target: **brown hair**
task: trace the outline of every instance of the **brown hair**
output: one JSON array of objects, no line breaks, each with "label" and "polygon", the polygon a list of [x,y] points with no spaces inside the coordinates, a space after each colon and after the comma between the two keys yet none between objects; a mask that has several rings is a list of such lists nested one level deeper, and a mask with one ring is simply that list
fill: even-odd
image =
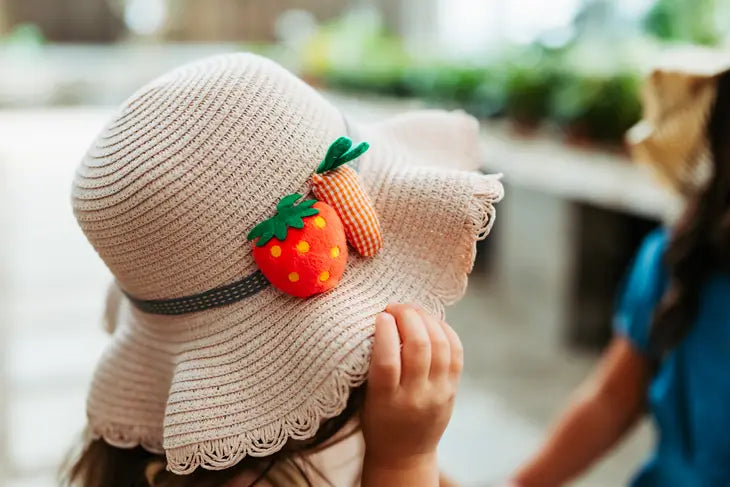
[{"label": "brown hair", "polygon": [[690,199],[682,216],[672,230],[665,258],[668,268],[669,284],[654,314],[650,337],[650,347],[655,358],[659,359],[678,345],[691,329],[699,309],[703,285],[713,270],[730,270],[730,72],[725,72],[717,81],[716,98],[709,119],[707,129],[712,162],[712,176],[708,183]]},{"label": "brown hair", "polygon": [[[312,486],[312,480],[306,471],[313,471],[317,477],[331,485],[323,472],[319,472],[307,459],[308,455],[331,446],[359,430],[355,420],[364,400],[364,385],[352,390],[345,410],[339,415],[323,422],[313,438],[306,440],[289,440],[277,454],[265,457],[246,457],[233,467],[224,470],[214,471],[199,468],[189,475],[182,476],[173,474],[165,470],[165,456],[149,452],[140,447],[126,449],[114,447],[101,440],[93,440],[76,459],[70,461],[62,474],[62,485],[70,487],[222,487],[247,471],[258,476],[252,487],[264,479],[274,486]],[[354,425],[350,431],[343,430],[349,424]],[[342,430],[345,434],[334,439],[335,435]]]}]

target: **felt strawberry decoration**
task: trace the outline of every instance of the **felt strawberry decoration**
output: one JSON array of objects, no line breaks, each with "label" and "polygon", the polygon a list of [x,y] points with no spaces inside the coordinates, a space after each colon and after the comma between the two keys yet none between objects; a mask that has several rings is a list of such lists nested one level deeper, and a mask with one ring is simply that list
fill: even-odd
[{"label": "felt strawberry decoration", "polygon": [[347,240],[358,253],[367,257],[372,257],[379,251],[383,244],[383,239],[380,224],[374,207],[359,180],[355,170],[344,164],[360,156],[368,150],[369,146],[368,142],[362,142],[353,148],[351,140],[347,137],[340,137],[331,144],[324,159],[319,166],[311,179],[314,194],[318,199],[327,203],[335,210],[342,220]]},{"label": "felt strawberry decoration", "polygon": [[295,204],[302,196],[298,194],[291,194],[281,199],[277,206],[277,214],[260,223],[249,232],[247,239],[253,241],[253,253],[254,259],[268,281],[275,287],[288,294],[303,298],[332,289],[337,285],[344,272],[347,260],[347,246],[344,228],[339,216],[331,206],[323,202],[311,199]]}]

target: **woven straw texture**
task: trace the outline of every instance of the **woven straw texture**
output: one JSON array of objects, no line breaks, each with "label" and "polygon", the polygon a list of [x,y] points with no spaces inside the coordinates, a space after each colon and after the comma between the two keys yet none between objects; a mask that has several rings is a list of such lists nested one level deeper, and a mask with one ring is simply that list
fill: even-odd
[{"label": "woven straw texture", "polygon": [[694,46],[671,49],[660,58],[645,82],[642,93],[643,109],[643,119],[628,131],[627,138],[632,155],[635,160],[649,165],[661,179],[681,194],[692,195],[707,182],[711,174],[711,154],[707,137],[707,126],[716,95],[718,77],[730,69],[730,51]]},{"label": "woven straw texture", "polygon": [[644,112],[643,119],[628,131],[627,138],[633,159],[650,166],[660,179],[682,194],[690,195],[703,186],[711,174],[711,154],[706,134],[710,113],[716,94],[716,80],[709,78],[702,79],[683,73],[655,71],[648,79],[643,90]]},{"label": "woven straw texture", "polygon": [[[96,370],[86,407],[92,434],[122,448],[140,445],[152,451],[167,453],[168,469],[184,475],[200,466],[211,469],[230,467],[246,455],[269,455],[279,450],[288,438],[312,438],[322,420],[343,411],[350,389],[366,379],[375,314],[392,301],[414,302],[437,314],[463,294],[474,257],[475,240],[486,236],[494,220],[494,203],[502,197],[502,187],[496,178],[454,170],[477,167],[477,123],[465,115],[430,112],[422,115],[409,115],[378,124],[351,127],[356,136],[371,142],[371,148],[359,161],[359,177],[375,207],[382,226],[384,247],[375,258],[368,259],[352,254],[340,285],[330,292],[305,300],[288,296],[271,287],[234,304],[180,316],[153,315],[139,311],[113,286],[105,319],[112,338]],[[294,193],[310,194],[310,178],[333,139],[348,133],[343,115],[312,89],[275,63],[252,54],[217,56],[178,69],[148,84],[126,101],[95,140],[78,168],[73,187],[73,207],[80,226],[123,290],[139,299],[166,299],[194,294],[236,281],[256,270],[246,234],[255,224],[272,215],[281,196]]]}]

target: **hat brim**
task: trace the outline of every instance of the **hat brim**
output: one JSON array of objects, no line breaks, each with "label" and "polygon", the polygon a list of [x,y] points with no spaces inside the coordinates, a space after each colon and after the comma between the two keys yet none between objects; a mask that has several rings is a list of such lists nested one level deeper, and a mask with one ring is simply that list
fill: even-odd
[{"label": "hat brim", "polygon": [[246,455],[265,456],[280,450],[287,440],[311,438],[323,420],[343,412],[351,389],[366,381],[375,315],[391,302],[412,302],[437,315],[463,295],[475,255],[475,242],[487,235],[495,217],[493,204],[501,199],[503,192],[498,178],[454,169],[476,167],[479,161],[476,122],[466,115],[429,112],[356,127],[357,135],[370,142],[372,147],[360,163],[359,172],[380,217],[385,245],[376,258],[363,258],[352,252],[342,282],[330,292],[305,300],[288,296],[271,287],[237,303],[207,311],[181,316],[164,316],[142,313],[123,298],[118,301],[113,337],[98,366],[87,403],[91,434],[121,448],[141,445],[151,451],[166,453],[169,470],[182,475],[198,468],[221,469],[234,465]]},{"label": "hat brim", "polygon": [[[691,195],[707,181],[711,171],[710,164],[711,158],[707,135],[707,127],[716,95],[718,72],[711,70],[705,73],[694,69],[690,58],[683,56],[677,59],[671,58],[675,64],[654,70],[646,81],[642,91],[644,118],[627,131],[626,141],[633,160],[649,166],[661,182],[682,195]],[[681,64],[686,62],[685,69],[680,69]]]}]

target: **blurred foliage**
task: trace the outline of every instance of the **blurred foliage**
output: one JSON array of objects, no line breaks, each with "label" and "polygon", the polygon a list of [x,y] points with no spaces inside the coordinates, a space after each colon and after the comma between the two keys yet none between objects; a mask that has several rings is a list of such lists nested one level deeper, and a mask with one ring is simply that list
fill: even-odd
[{"label": "blurred foliage", "polygon": [[640,118],[641,110],[638,94],[640,82],[633,73],[618,73],[611,76],[588,75],[584,76],[564,76],[550,93],[550,116],[559,124],[567,129],[572,136],[594,140],[607,141],[620,141],[626,130]]},{"label": "blurred foliage", "polygon": [[377,17],[368,15],[351,15],[325,25],[310,39],[302,54],[302,67],[304,74],[316,78],[326,78],[327,83],[352,89],[371,91],[387,94],[409,94],[401,88],[404,76],[404,69],[411,64],[412,59],[406,52],[400,39],[385,32]]},{"label": "blurred foliage", "polygon": [[640,118],[639,77],[636,73],[619,73],[605,76],[565,69],[559,62],[560,57],[555,54],[556,63],[540,62],[547,65],[542,69],[534,65],[509,61],[481,67],[442,64],[425,67],[399,67],[393,71],[367,69],[364,73],[339,69],[321,73],[323,81],[330,86],[339,89],[371,92],[392,96],[407,96],[418,97],[440,105],[461,107],[476,116],[486,118],[505,116],[523,126],[532,127],[549,120],[573,135],[604,142],[620,142],[625,131]]},{"label": "blurred foliage", "polygon": [[[619,144],[627,129],[640,118],[641,110],[639,98],[640,84],[639,60],[652,43],[638,37],[636,32],[627,40],[614,33],[612,25],[603,25],[615,9],[612,2],[605,0],[589,0],[573,22],[573,26],[579,34],[568,45],[552,48],[539,44],[508,48],[496,58],[482,59],[478,62],[444,58],[425,51],[409,52],[400,39],[386,32],[377,18],[359,14],[349,15],[325,25],[303,49],[303,69],[310,78],[339,89],[395,96],[419,97],[435,104],[460,107],[479,117],[506,117],[518,124],[530,127],[547,121],[562,128],[572,138]],[[637,23],[643,31],[664,41],[718,44],[730,31],[730,0],[658,0]]]},{"label": "blurred foliage", "polygon": [[511,118],[525,125],[533,125],[550,116],[550,102],[551,94],[562,78],[562,74],[557,63],[557,56],[549,51],[537,54],[533,51],[519,53],[507,61],[502,61],[505,65],[504,87],[505,105],[505,114]]},{"label": "blurred foliage", "polygon": [[303,71],[307,77],[337,89],[393,96],[417,97],[438,105],[463,108],[479,118],[507,117],[521,126],[533,127],[547,121],[560,126],[572,137],[610,143],[620,143],[624,133],[640,117],[639,88],[639,74],[617,63],[612,67],[613,59],[601,59],[601,70],[595,70],[579,49],[552,49],[537,45],[508,48],[497,58],[479,64],[456,60],[449,61],[422,53],[408,53],[400,40],[387,34],[376,22],[352,24],[352,20],[345,18],[324,27],[303,49]]},{"label": "blurred foliage", "polygon": [[645,18],[644,25],[646,31],[660,39],[670,41],[681,41],[709,45],[714,45],[720,42],[730,27],[728,16],[728,0],[658,0]]}]

